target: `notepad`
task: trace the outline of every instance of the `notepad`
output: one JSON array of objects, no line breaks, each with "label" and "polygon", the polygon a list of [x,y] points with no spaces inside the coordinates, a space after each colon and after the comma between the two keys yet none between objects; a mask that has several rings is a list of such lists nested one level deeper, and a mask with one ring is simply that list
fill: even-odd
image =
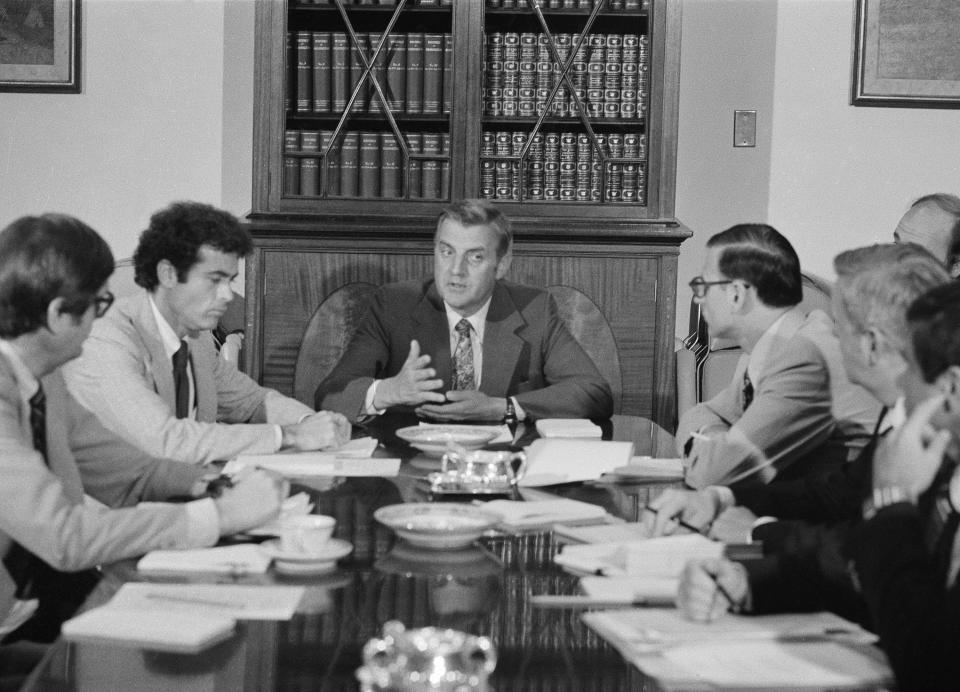
[{"label": "notepad", "polygon": [[625,522],[620,522],[594,526],[557,526],[554,530],[555,535],[560,539],[570,543],[621,543],[645,539],[649,537],[647,529],[641,524],[636,522],[629,523]]},{"label": "notepad", "polygon": [[303,597],[305,590],[303,586],[292,586],[233,584],[165,583],[128,582],[120,588],[107,605],[129,611],[203,615],[248,620],[287,620],[291,619]]},{"label": "notepad", "polygon": [[526,528],[573,521],[594,520],[601,520],[607,516],[606,509],[597,505],[570,499],[554,499],[528,502],[524,501],[496,500],[483,503],[483,509],[500,516],[503,525],[513,528]]},{"label": "notepad", "polygon": [[264,574],[270,565],[270,558],[263,553],[256,544],[240,544],[236,545],[190,550],[156,550],[150,552],[138,561],[137,570],[144,572],[208,572],[226,574]]},{"label": "notepad", "polygon": [[679,577],[688,560],[720,558],[724,549],[723,543],[710,540],[698,534],[668,536],[621,543],[605,543],[564,546],[554,559],[557,564],[581,574],[603,574],[610,576]]},{"label": "notepad", "polygon": [[624,442],[576,439],[541,439],[534,440],[526,449],[527,467],[525,475],[519,481],[519,486],[534,487],[596,479],[615,468],[628,464],[633,453],[633,442]]},{"label": "notepad", "polygon": [[602,435],[602,429],[588,419],[566,418],[537,419],[535,426],[540,436],[544,438],[595,438],[599,439]]},{"label": "notepad", "polygon": [[580,579],[579,585],[584,594],[608,602],[630,604],[639,602],[656,605],[672,605],[677,594],[680,579],[673,577],[613,577],[585,576]]},{"label": "notepad", "polygon": [[125,610],[108,604],[79,615],[64,623],[61,630],[63,637],[69,642],[93,643],[188,654],[197,653],[230,637],[235,629],[235,620],[228,616],[216,616],[156,611],[151,612]]}]

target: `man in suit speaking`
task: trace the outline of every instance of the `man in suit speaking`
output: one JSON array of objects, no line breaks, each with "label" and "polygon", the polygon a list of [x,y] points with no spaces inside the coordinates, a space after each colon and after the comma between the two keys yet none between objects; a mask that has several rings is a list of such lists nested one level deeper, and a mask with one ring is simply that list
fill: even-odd
[{"label": "man in suit speaking", "polygon": [[398,407],[416,410],[418,415],[439,420],[514,420],[526,418],[563,417],[607,418],[612,412],[611,388],[562,322],[554,302],[546,291],[504,281],[512,259],[512,235],[506,217],[487,201],[467,200],[454,203],[440,214],[434,241],[434,279],[396,283],[381,288],[338,364],[317,388],[315,404],[342,413],[353,422]]}]

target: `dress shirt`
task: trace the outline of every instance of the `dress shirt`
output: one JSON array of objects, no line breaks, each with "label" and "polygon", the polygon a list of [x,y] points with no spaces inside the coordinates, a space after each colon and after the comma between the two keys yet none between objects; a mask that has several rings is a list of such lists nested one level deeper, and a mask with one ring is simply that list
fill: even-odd
[{"label": "dress shirt", "polygon": [[751,383],[761,381],[762,369],[767,361],[776,356],[770,352],[778,342],[776,336],[788,312],[784,312],[781,316],[774,321],[763,333],[754,346],[750,353],[746,371]]},{"label": "dress shirt", "polygon": [[[157,307],[151,293],[149,297],[150,305],[157,324],[158,329],[163,345],[165,355],[172,361],[174,354],[180,349],[181,339],[163,316]],[[188,418],[196,421],[196,401],[192,362],[191,357],[190,365],[187,369],[187,375],[189,387],[190,412]],[[282,447],[283,432],[280,425],[274,425],[277,450]],[[309,415],[309,413],[300,418],[300,422]]]}]

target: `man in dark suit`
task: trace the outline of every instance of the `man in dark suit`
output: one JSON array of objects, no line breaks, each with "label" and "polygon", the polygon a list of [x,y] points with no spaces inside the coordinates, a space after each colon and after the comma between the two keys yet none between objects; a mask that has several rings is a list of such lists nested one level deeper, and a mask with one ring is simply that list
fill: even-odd
[{"label": "man in dark suit", "polygon": [[507,219],[488,202],[467,199],[446,208],[439,217],[435,238],[433,280],[394,283],[381,288],[338,364],[316,390],[315,405],[341,413],[353,421],[399,407],[415,410],[419,415],[438,420],[508,420],[551,417],[605,418],[612,414],[611,388],[562,322],[553,299],[545,291],[504,281],[512,259],[512,238]]}]

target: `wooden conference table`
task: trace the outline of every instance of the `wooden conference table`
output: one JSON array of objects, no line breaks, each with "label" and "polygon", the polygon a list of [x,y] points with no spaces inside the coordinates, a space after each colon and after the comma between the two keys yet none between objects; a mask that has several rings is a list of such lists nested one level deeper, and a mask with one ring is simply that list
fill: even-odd
[{"label": "wooden conference table", "polygon": [[[384,622],[395,619],[410,627],[434,625],[490,636],[499,658],[489,686],[496,691],[519,690],[639,690],[654,685],[580,621],[580,611],[531,608],[527,597],[532,593],[576,593],[577,579],[561,571],[552,561],[557,545],[550,531],[482,538],[474,547],[453,551],[429,551],[404,544],[371,517],[376,508],[401,502],[431,500],[417,479],[425,474],[412,451],[392,434],[405,420],[394,419],[366,430],[404,460],[398,478],[350,478],[309,489],[319,513],[337,517],[336,537],[350,541],[355,548],[334,573],[318,576],[221,577],[222,582],[295,584],[305,586],[308,592],[291,622],[242,622],[233,638],[198,655],[180,655],[101,645],[56,643],[22,689],[33,691],[70,690],[289,691],[358,689],[354,671],[362,664],[361,648],[371,637],[379,636]],[[558,494],[603,505],[612,514],[634,522],[646,500],[670,484],[568,485],[555,490]],[[616,416],[604,425],[604,438],[633,441],[637,455],[676,456],[671,434],[644,418]],[[105,602],[124,581],[143,579],[132,561],[110,566],[88,602],[92,606]],[[521,445],[536,436],[532,429],[517,439]]]}]

